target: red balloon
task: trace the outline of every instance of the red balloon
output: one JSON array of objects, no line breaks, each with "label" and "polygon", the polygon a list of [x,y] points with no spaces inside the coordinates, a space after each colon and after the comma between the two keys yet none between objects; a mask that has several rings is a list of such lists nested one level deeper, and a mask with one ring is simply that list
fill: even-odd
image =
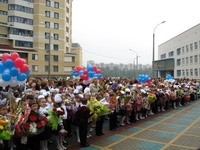
[{"label": "red balloon", "polygon": [[89,78],[87,77],[89,76],[84,74],[83,76],[83,80],[88,80]]},{"label": "red balloon", "polygon": [[87,75],[88,74],[88,70],[86,69],[84,69],[84,74]]},{"label": "red balloon", "polygon": [[101,72],[100,68],[99,70],[98,68],[96,71],[97,74],[100,74]]},{"label": "red balloon", "polygon": [[97,68],[97,66],[95,64],[93,67],[92,65],[92,70],[96,72]]},{"label": "red balloon", "polygon": [[29,68],[30,67],[26,64],[23,64],[21,68],[20,66],[20,71],[21,73],[25,73],[28,72]]},{"label": "red balloon", "polygon": [[13,61],[14,62],[18,57],[19,59],[19,54],[17,52],[13,52],[12,54],[11,52],[11,58]]},{"label": "red balloon", "polygon": [[84,74],[82,74],[81,73],[80,78],[84,80]]},{"label": "red balloon", "polygon": [[14,63],[14,65],[16,68],[20,68],[24,65],[22,64],[26,64],[25,63],[24,59],[18,58],[17,58]]},{"label": "red balloon", "polygon": [[8,59],[11,59],[11,55],[7,53],[4,53],[2,56],[2,62],[4,62]]}]

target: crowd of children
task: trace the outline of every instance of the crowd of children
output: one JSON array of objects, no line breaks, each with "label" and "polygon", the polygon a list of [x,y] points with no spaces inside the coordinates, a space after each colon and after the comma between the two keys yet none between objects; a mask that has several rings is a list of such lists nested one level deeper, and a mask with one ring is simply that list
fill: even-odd
[{"label": "crowd of children", "polygon": [[[83,147],[88,147],[89,145],[86,139],[92,137],[90,130],[95,128],[96,137],[104,135],[103,128],[104,120],[109,118],[109,130],[116,130],[119,126],[123,127],[137,121],[137,120],[144,119],[150,115],[164,111],[171,107],[176,109],[198,98],[199,83],[197,80],[185,79],[176,79],[172,81],[167,81],[161,78],[155,79],[147,83],[140,83],[135,79],[119,78],[121,79],[105,79],[100,81],[98,78],[94,78],[87,82],[80,79],[58,80],[53,79],[29,78],[28,77],[26,85],[20,85],[13,87],[1,87],[0,92],[0,117],[3,117],[9,120],[10,116],[10,105],[8,95],[9,93],[13,93],[15,100],[15,104],[21,111],[17,115],[17,119],[15,123],[12,137],[8,140],[0,139],[0,150],[9,150],[13,149],[20,150],[48,150],[48,142],[50,142],[53,136],[55,137],[58,150],[64,150],[68,148],[62,144],[67,142],[65,137],[72,137],[72,126],[76,126],[75,130],[77,138],[77,142]],[[87,105],[92,99],[96,99],[98,101],[103,101],[110,109],[109,114],[101,115],[94,118],[94,113]],[[120,121],[118,118],[120,115]]]}]

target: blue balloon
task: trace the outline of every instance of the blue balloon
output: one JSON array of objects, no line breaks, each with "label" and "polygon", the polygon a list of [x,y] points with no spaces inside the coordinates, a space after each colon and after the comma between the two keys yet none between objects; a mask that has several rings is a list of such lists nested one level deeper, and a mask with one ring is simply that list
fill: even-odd
[{"label": "blue balloon", "polygon": [[78,77],[80,75],[77,73],[76,72],[74,76]]},{"label": "blue balloon", "polygon": [[92,65],[90,64],[88,64],[87,67],[88,72],[93,70],[92,67]]},{"label": "blue balloon", "polygon": [[26,78],[27,77],[25,73],[19,73],[17,76],[17,80],[20,81],[24,81]]},{"label": "blue balloon", "polygon": [[82,75],[84,72],[85,71],[81,70],[77,73],[80,75]]},{"label": "blue balloon", "polygon": [[9,59],[7,59],[4,63],[5,67],[9,69],[13,67],[14,65],[14,64],[13,60]]},{"label": "blue balloon", "polygon": [[93,78],[95,73],[93,71],[89,71],[88,73],[88,77],[91,78]]},{"label": "blue balloon", "polygon": [[11,80],[11,76],[9,72],[3,72],[2,76],[2,80],[6,82],[10,81]]},{"label": "blue balloon", "polygon": [[72,70],[71,72],[71,76],[75,76],[75,72],[76,74],[75,70]]},{"label": "blue balloon", "polygon": [[10,70],[10,74],[12,77],[17,76],[19,72],[17,68],[16,67],[12,67]]},{"label": "blue balloon", "polygon": [[0,62],[0,73],[3,73],[5,69],[4,63],[1,61]]},{"label": "blue balloon", "polygon": [[102,76],[102,74],[98,74],[97,77],[99,80]]},{"label": "blue balloon", "polygon": [[30,73],[30,69],[25,73],[26,75],[27,77]]}]

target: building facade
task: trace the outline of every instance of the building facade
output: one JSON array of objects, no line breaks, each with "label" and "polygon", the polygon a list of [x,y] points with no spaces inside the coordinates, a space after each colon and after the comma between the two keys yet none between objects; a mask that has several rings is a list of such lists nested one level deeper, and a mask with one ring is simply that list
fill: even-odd
[{"label": "building facade", "polygon": [[63,76],[70,75],[72,69],[76,66],[82,66],[82,55],[80,55],[82,52],[80,45],[75,47],[72,46],[72,0],[5,0],[0,0],[0,53],[11,53],[14,51],[19,53],[20,57],[26,60],[31,72],[30,75],[33,76]]},{"label": "building facade", "polygon": [[[176,36],[160,45],[159,44],[158,51],[158,55],[159,61],[155,62],[153,67],[155,72],[157,72],[157,76],[161,76],[164,77],[168,74],[170,74],[176,78],[190,78],[199,79],[200,77],[200,24],[197,24],[197,25]],[[167,69],[164,68],[164,66],[167,66]],[[163,66],[162,65],[162,64],[167,64]]]}]

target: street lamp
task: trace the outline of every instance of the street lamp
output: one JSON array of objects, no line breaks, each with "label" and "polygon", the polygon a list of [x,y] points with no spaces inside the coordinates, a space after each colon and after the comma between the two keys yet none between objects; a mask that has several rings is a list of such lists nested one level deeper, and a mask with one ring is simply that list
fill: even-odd
[{"label": "street lamp", "polygon": [[155,59],[154,54],[155,56],[155,29],[160,25],[166,22],[167,21],[162,21],[162,22],[156,25],[153,31],[153,55],[152,60],[153,58],[152,63],[152,76],[154,79],[154,67],[153,66]]},{"label": "street lamp", "polygon": [[131,51],[135,53],[136,53],[136,70],[138,70],[138,57],[139,57],[137,52],[131,49],[128,49]]}]

